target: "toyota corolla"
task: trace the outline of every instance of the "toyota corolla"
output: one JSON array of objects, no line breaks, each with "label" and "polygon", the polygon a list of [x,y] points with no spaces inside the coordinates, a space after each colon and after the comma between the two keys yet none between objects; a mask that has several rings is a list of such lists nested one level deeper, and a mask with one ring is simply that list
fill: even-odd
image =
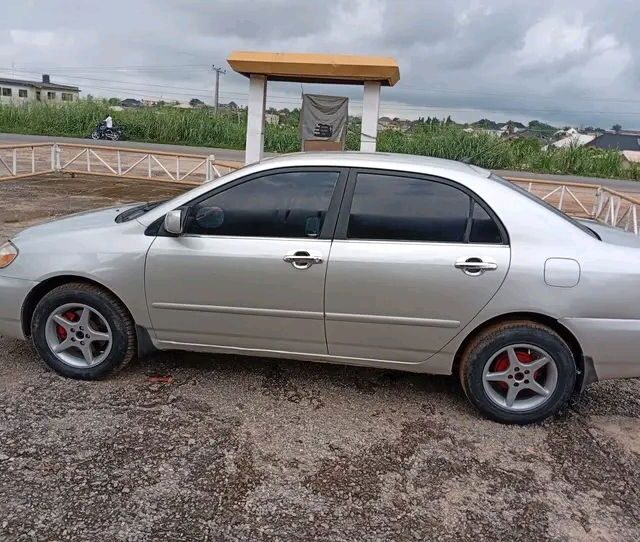
[{"label": "toyota corolla", "polygon": [[488,171],[452,161],[399,155],[351,153],[297,154],[265,160],[164,202],[123,207],[75,215],[27,229],[0,247],[0,335],[32,340],[40,356],[54,371],[72,378],[99,379],[149,351],[174,349],[288,358],[459,376],[468,399],[485,415],[497,421],[522,424],[541,420],[559,411],[573,394],[596,380],[640,376],[640,251],[635,236],[594,224],[582,224]]}]

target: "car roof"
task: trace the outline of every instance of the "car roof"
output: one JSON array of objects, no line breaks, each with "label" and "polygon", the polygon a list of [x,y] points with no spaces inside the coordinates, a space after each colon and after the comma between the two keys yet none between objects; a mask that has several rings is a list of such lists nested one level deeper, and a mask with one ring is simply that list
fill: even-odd
[{"label": "car roof", "polygon": [[478,175],[487,178],[492,172],[479,167],[461,162],[433,157],[394,153],[375,153],[352,151],[337,152],[332,150],[323,152],[304,152],[281,155],[264,159],[259,163],[269,168],[306,165],[310,166],[334,166],[389,169],[394,170],[421,171],[434,174],[459,173]]}]

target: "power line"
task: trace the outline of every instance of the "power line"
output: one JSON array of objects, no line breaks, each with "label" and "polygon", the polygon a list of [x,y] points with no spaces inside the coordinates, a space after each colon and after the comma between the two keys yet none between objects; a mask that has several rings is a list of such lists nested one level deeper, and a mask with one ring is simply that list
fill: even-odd
[{"label": "power line", "polygon": [[[392,105],[382,104],[381,109],[393,112],[403,112],[422,113],[430,111],[439,111],[452,113],[482,111],[498,113],[550,113],[573,114],[608,115],[628,117],[640,116],[640,111],[616,111],[559,109],[522,107],[518,108],[477,107],[441,106],[428,105],[422,106],[414,106],[406,104],[396,104]],[[80,79],[89,81],[108,82],[115,82],[134,87],[89,85],[90,87],[103,90],[133,92],[161,98],[165,95],[182,97],[191,96],[209,97],[207,89],[199,89],[158,84],[95,78],[57,73],[51,73],[58,77],[66,79]],[[267,94],[267,103],[286,104],[299,104],[299,97],[274,94]],[[151,87],[165,89],[181,90],[184,92],[164,92],[160,95],[153,96],[145,90]],[[228,97],[235,97],[248,98],[248,93],[227,91],[221,95]],[[362,106],[362,100],[349,99],[352,105]],[[23,70],[14,70],[26,74],[40,73]],[[10,72],[10,68],[0,68],[0,70]]]},{"label": "power line", "polygon": [[[92,73],[103,71],[116,71],[120,72],[135,71],[160,70],[188,69],[197,68],[209,68],[208,64],[171,64],[169,65],[134,65],[112,66],[73,66],[63,67],[57,66],[52,69],[58,70],[75,71]],[[456,94],[479,96],[505,97],[504,93],[482,91],[461,89],[454,89],[447,87],[417,87],[403,84],[403,88],[422,92]],[[572,99],[578,99],[589,101],[607,103],[640,103],[639,99],[613,98],[593,98],[586,96],[572,96]],[[546,96],[535,93],[523,91],[518,91],[513,97],[529,96],[545,100],[555,100],[556,98],[552,96]],[[40,73],[51,69],[39,68],[37,72],[26,70],[14,69],[11,71],[30,73]]]},{"label": "power line", "polygon": [[[62,70],[70,70],[74,71],[76,70],[88,72],[101,71],[135,70],[160,69],[160,70],[182,68],[195,68],[193,67],[209,68],[210,64],[178,64],[174,65],[135,65],[113,66],[70,66],[64,67],[58,66],[54,66],[53,69]],[[52,67],[46,68],[33,68],[41,71],[48,71]]]}]

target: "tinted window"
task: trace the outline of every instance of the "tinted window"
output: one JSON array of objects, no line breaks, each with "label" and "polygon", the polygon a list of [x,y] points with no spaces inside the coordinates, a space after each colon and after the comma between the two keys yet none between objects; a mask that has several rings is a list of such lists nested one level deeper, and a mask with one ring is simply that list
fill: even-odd
[{"label": "tinted window", "polygon": [[421,179],[399,176],[363,173],[358,175],[352,203],[347,234],[348,239],[380,239],[443,242],[464,242],[466,228],[470,210],[470,197],[462,191],[447,184]]},{"label": "tinted window", "polygon": [[471,228],[469,238],[469,242],[476,243],[497,244],[502,242],[502,237],[499,229],[497,225],[484,209],[478,203],[474,203]]},{"label": "tinted window", "polygon": [[339,172],[305,171],[307,172],[286,172],[260,177],[230,188],[201,202],[193,208],[187,227],[187,233],[235,236],[279,237],[317,237],[320,233],[330,202],[333,191],[339,176]]}]

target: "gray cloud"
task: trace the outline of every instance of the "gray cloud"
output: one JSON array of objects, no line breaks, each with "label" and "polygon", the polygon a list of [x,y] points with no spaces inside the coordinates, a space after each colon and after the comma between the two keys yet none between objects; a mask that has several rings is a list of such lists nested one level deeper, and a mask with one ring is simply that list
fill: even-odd
[{"label": "gray cloud", "polygon": [[[341,0],[333,3],[302,0],[204,1],[150,0],[109,2],[58,0],[42,3],[32,0],[11,5],[0,20],[0,74],[17,76],[37,77],[38,72],[47,71],[65,82],[75,81],[83,90],[94,94],[188,100],[192,95],[210,100],[213,77],[209,64],[224,65],[229,51],[236,49],[394,55],[402,68],[400,84],[384,91],[382,114],[404,117],[451,114],[457,120],[473,120],[486,116],[499,120],[511,118],[526,121],[536,118],[562,124],[593,124],[607,127],[616,121],[627,127],[640,127],[640,3],[636,0],[540,0],[535,3],[503,0]],[[299,84],[271,84],[271,106],[293,106],[300,101]],[[247,79],[230,72],[223,77],[222,98],[242,103],[247,91]],[[354,87],[331,88],[307,85],[304,89],[350,96],[356,111],[362,91]],[[138,68],[130,66],[165,66]]]}]

